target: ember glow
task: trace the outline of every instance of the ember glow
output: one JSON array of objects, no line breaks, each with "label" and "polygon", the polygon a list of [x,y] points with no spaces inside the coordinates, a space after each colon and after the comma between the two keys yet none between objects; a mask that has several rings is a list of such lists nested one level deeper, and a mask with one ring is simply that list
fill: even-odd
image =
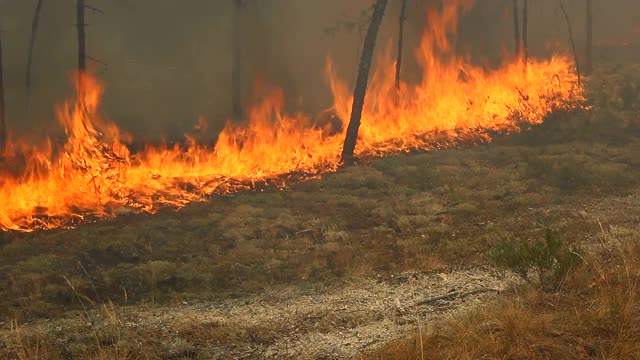
[{"label": "ember glow", "polygon": [[[289,178],[301,179],[336,170],[340,164],[339,157],[351,109],[352,91],[335,73],[329,61],[327,73],[335,101],[332,110],[337,116],[335,121],[315,121],[308,115],[287,113],[283,108],[283,93],[276,90],[249,110],[247,120],[241,124],[227,124],[214,147],[203,146],[187,136],[187,147],[166,148],[149,146],[142,152],[131,154],[126,145],[131,139],[114,124],[101,120],[98,109],[103,87],[96,79],[82,74],[82,91],[58,108],[58,119],[67,134],[66,144],[57,150],[49,139],[38,145],[19,139],[12,141],[7,148],[0,171],[0,229],[20,231],[72,227],[81,222],[133,212],[154,212],[163,207],[180,208],[191,202],[205,200],[209,195],[255,188],[257,183],[284,186]],[[396,93],[393,60],[379,61],[370,81],[356,151],[359,157],[377,157],[416,149],[430,150],[472,142],[490,142],[490,134],[516,132],[524,125],[542,123],[546,115],[554,111],[574,107],[583,100],[583,90],[578,84],[571,60],[567,57],[557,56],[544,60],[530,60],[526,67],[517,58],[495,70],[486,70],[472,65],[453,53],[450,35],[456,27],[459,7],[452,1],[453,5],[428,13],[430,27],[426,29],[416,55],[423,69],[424,78],[417,84],[402,83],[400,91]]]}]

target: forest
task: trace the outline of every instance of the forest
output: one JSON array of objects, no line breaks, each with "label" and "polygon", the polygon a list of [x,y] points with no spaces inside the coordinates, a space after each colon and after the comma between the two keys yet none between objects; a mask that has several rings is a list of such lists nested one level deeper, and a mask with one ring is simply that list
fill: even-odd
[{"label": "forest", "polygon": [[0,2],[0,357],[19,359],[640,359],[640,161],[640,19],[640,3],[630,0],[595,1],[591,0],[356,0],[352,1],[234,0],[176,2],[141,0],[4,0]]}]

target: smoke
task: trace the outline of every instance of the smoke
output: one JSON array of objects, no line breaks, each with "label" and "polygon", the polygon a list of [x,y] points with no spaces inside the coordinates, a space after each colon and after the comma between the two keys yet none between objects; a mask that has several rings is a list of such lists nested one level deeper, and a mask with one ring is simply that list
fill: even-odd
[{"label": "smoke", "polygon": [[[104,15],[87,10],[88,54],[106,64],[88,61],[106,85],[103,112],[125,129],[141,136],[154,138],[189,131],[201,115],[208,119],[213,129],[219,129],[231,113],[231,39],[232,0],[155,1],[151,0],[91,0],[90,4],[104,11]],[[357,27],[351,26],[370,5],[370,0],[251,0],[242,16],[243,28],[241,48],[245,102],[249,102],[253,80],[262,78],[284,89],[288,108],[296,111],[317,112],[333,104],[324,73],[326,57],[330,55],[342,78],[353,81],[362,39]],[[45,1],[41,16],[40,31],[34,54],[32,112],[27,117],[24,78],[30,24],[36,0],[1,0],[0,5],[0,22],[3,27],[6,93],[9,126],[18,132],[54,131],[57,127],[53,107],[71,94],[69,71],[76,66],[76,41],[74,25],[74,0]],[[459,49],[475,61],[492,66],[512,51],[511,0],[480,0],[461,22]],[[595,42],[622,42],[638,35],[640,21],[632,15],[640,13],[640,3],[632,0],[609,0],[595,3]],[[566,29],[557,10],[557,0],[537,0],[530,3],[530,43],[532,56],[543,56],[558,49],[566,49]],[[418,47],[420,34],[425,25],[424,8],[439,1],[410,1],[406,29],[406,62],[403,68],[404,79],[417,79],[421,74],[413,59],[412,48]],[[379,37],[377,53],[394,50],[400,1],[391,1]],[[565,0],[576,34],[579,52],[584,42],[585,5],[583,0]],[[340,25],[332,36],[326,29]]]}]

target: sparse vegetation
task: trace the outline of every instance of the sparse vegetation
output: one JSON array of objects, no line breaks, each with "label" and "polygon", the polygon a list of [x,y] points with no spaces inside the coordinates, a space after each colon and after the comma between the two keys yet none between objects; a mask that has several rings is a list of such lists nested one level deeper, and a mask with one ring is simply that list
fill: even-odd
[{"label": "sparse vegetation", "polygon": [[582,261],[583,257],[582,252],[576,244],[565,244],[558,235],[547,229],[543,239],[532,242],[519,242],[512,239],[503,241],[496,245],[492,252],[492,258],[498,267],[512,271],[526,281],[531,282],[531,272],[535,273],[537,284],[544,288],[556,290],[563,284],[567,277]]},{"label": "sparse vegetation", "polygon": [[637,231],[612,227],[598,238],[596,250],[586,257],[584,266],[578,271],[571,271],[556,291],[544,291],[538,287],[528,286],[519,288],[502,299],[476,310],[458,315],[430,325],[428,330],[409,340],[395,343],[367,357],[373,359],[490,359],[515,358],[538,359],[584,359],[593,358],[616,359],[640,359],[640,347],[637,340],[640,336],[640,249]]}]

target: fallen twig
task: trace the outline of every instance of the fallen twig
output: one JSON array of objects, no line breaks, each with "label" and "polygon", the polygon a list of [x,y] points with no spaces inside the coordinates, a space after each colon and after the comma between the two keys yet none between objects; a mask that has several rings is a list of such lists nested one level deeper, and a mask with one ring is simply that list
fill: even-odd
[{"label": "fallen twig", "polygon": [[429,298],[420,301],[416,303],[416,306],[429,305],[441,300],[451,300],[459,298],[462,298],[481,293],[490,292],[499,292],[499,290],[490,288],[481,288],[465,292],[459,291],[450,292],[450,293]]}]

